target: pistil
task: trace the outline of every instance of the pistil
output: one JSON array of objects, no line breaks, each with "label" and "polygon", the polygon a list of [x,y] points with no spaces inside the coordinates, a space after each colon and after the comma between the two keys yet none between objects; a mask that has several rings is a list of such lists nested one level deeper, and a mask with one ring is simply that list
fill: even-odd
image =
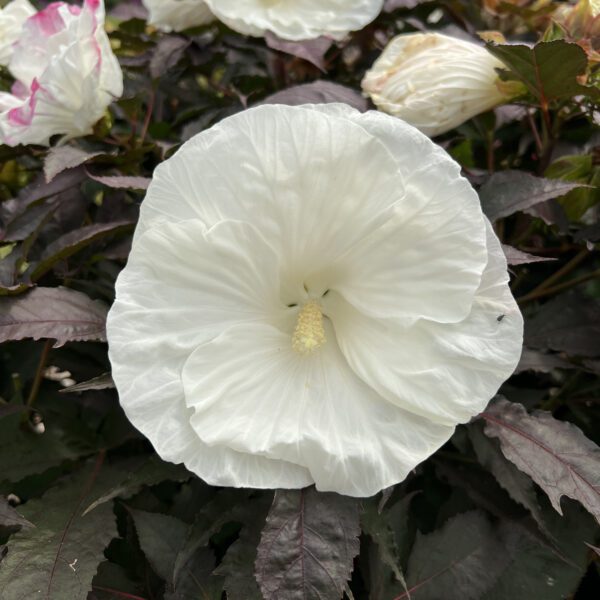
[{"label": "pistil", "polygon": [[292,345],[293,349],[302,355],[309,355],[323,345],[326,341],[325,332],[323,324],[323,315],[321,307],[316,301],[312,300],[304,304],[298,315],[296,326],[292,338]]}]

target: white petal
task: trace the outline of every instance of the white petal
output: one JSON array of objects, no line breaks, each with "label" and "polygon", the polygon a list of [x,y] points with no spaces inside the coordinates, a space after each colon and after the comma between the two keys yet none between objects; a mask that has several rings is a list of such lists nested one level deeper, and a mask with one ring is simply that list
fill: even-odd
[{"label": "white petal", "polygon": [[291,334],[258,322],[232,327],[214,340],[198,348],[185,364],[182,375],[187,403],[194,411],[191,421],[193,428],[204,442],[212,446],[232,448],[241,452],[289,461],[307,467],[319,490],[355,496],[370,496],[388,486],[404,479],[411,470],[449,439],[455,427],[436,424],[391,405],[355,376],[340,353],[331,327],[327,327],[328,342],[310,356],[301,356],[291,349]]},{"label": "white petal", "polygon": [[175,31],[182,31],[189,28],[207,24],[214,20],[214,16],[206,4],[203,0],[142,0],[142,2],[149,11],[149,17],[148,22],[161,30],[166,32]]},{"label": "white petal", "polygon": [[459,323],[445,324],[422,320],[405,329],[389,319],[372,319],[361,314],[333,293],[327,296],[327,312],[331,315],[341,349],[354,371],[365,381],[392,403],[437,422],[450,424],[465,422],[483,410],[500,386],[514,371],[521,353],[523,325],[522,317],[509,289],[506,262],[499,243],[487,221],[489,260],[469,316]]},{"label": "white petal", "polygon": [[432,164],[427,175],[421,171],[421,179],[427,176],[426,186],[417,176],[409,181],[407,194],[395,207],[395,214],[386,224],[352,246],[345,255],[332,264],[323,276],[329,283],[329,288],[338,291],[353,305],[368,316],[400,318],[404,324],[423,319],[449,323],[462,320],[468,315],[486,263],[485,226],[477,196],[468,183],[457,175],[454,164],[447,161]]},{"label": "white petal", "polygon": [[185,404],[180,374],[188,355],[187,351],[176,353],[172,351],[164,352],[163,345],[139,344],[133,346],[126,343],[126,338],[140,334],[127,320],[112,319],[109,323],[109,355],[112,366],[112,375],[119,391],[120,402],[130,420],[152,443],[158,454],[165,460],[183,464],[211,485],[239,487],[272,488],[278,486],[288,488],[301,488],[314,483],[305,469],[285,462],[236,452],[225,447],[208,446],[200,440],[190,425],[190,411]]},{"label": "white petal", "polygon": [[299,280],[309,277],[311,273],[342,254],[358,240],[377,228],[391,216],[393,204],[402,197],[404,184],[396,162],[385,146],[363,128],[347,119],[332,118],[313,110],[286,106],[263,106],[237,114],[189,141],[175,156],[158,167],[142,208],[138,234],[165,221],[200,218],[209,226],[223,219],[235,219],[253,223],[281,254],[285,271]]},{"label": "white petal", "polygon": [[283,39],[294,40],[312,39],[324,35],[340,39],[349,32],[361,29],[374,19],[381,10],[384,0],[280,0],[276,2],[261,0],[205,0],[216,16],[234,30],[247,35],[262,36],[267,31],[271,31]]},{"label": "white petal", "polygon": [[[267,243],[250,224],[237,222],[222,222],[207,231],[201,221],[193,220],[177,224],[166,224],[162,227],[148,231],[138,239],[130,254],[127,267],[119,276],[116,287],[117,298],[109,314],[110,342],[125,345],[132,354],[148,345],[156,347],[157,358],[186,349],[189,354],[199,344],[215,336],[233,323],[259,319],[275,319],[285,308],[279,300],[279,260]],[[153,369],[156,365],[148,364],[147,369]]]}]

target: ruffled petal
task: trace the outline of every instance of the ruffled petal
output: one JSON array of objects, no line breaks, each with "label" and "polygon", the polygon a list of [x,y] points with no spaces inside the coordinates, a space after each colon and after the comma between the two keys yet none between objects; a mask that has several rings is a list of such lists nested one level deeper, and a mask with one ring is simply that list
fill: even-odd
[{"label": "ruffled petal", "polygon": [[[265,324],[249,323],[231,328],[210,342],[200,347],[190,356],[182,371],[186,402],[194,412],[191,418],[192,427],[203,441],[211,446],[232,448],[240,452],[283,460],[306,467],[319,490],[336,492],[359,497],[372,495],[383,488],[403,480],[411,470],[449,439],[455,427],[436,424],[398,408],[385,401],[354,374],[340,353],[331,326],[326,326],[328,341],[310,356],[301,356],[292,349],[290,334]],[[281,482],[273,482],[274,487],[282,487]]]},{"label": "ruffled petal", "polygon": [[234,30],[247,35],[262,36],[269,30],[284,39],[293,40],[313,39],[322,35],[340,39],[349,32],[361,29],[374,19],[382,9],[383,0],[282,0],[275,3],[262,0],[205,0],[216,16]]},{"label": "ruffled petal", "polygon": [[[187,349],[188,354],[199,344],[213,337],[232,324],[256,319],[276,321],[285,309],[279,299],[279,260],[271,248],[250,224],[237,222],[223,222],[208,230],[197,220],[176,224],[165,224],[162,228],[150,230],[139,238],[130,255],[127,268],[120,275],[116,285],[117,299],[109,313],[109,325],[112,332],[111,343],[126,345],[132,353],[146,345],[155,346],[158,356]],[[156,366],[149,363],[146,369],[151,370]]]},{"label": "ruffled petal", "polygon": [[326,310],[331,315],[341,349],[355,373],[393,404],[439,423],[453,424],[466,421],[483,410],[500,386],[513,372],[520,357],[522,343],[523,323],[522,317],[508,286],[507,266],[500,244],[486,219],[489,259],[469,316],[459,323],[445,324],[422,320],[405,329],[389,319],[374,319],[363,315],[340,297],[333,294],[327,295]]},{"label": "ruffled petal", "polygon": [[226,447],[208,446],[200,440],[190,425],[190,411],[185,404],[180,372],[188,356],[188,350],[165,352],[162,344],[158,346],[146,343],[126,343],[128,337],[139,335],[138,329],[131,331],[129,321],[113,317],[109,322],[109,355],[112,366],[112,375],[119,391],[120,402],[128,418],[152,443],[156,451],[164,460],[176,463],[184,463],[189,470],[195,473],[211,485],[222,486],[263,488],[301,488],[314,483],[308,471],[296,465],[277,460],[237,452]]},{"label": "ruffled petal", "polygon": [[[361,127],[345,119],[332,118],[315,110],[283,106],[264,106],[235,115],[187,142],[175,156],[158,167],[142,208],[138,234],[165,221],[200,218],[209,226],[225,218],[253,223],[281,254],[284,271],[301,283],[326,263],[341,255],[358,240],[381,226],[393,213],[393,205],[403,194],[404,185],[395,160],[383,144]],[[171,201],[176,194],[178,202]]]},{"label": "ruffled petal", "polygon": [[5,66],[9,64],[11,58],[13,53],[14,44],[19,38],[21,34],[23,25],[29,17],[35,14],[36,10],[28,0],[12,0],[8,5],[0,9],[0,64]]}]

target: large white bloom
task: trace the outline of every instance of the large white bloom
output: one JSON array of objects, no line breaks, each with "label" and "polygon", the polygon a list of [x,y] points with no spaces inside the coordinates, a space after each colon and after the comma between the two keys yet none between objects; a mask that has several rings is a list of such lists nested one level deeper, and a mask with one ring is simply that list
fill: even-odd
[{"label": "large white bloom", "polygon": [[286,40],[303,40],[326,36],[339,39],[351,31],[360,30],[373,20],[381,11],[384,0],[205,0],[215,15],[231,28],[243,34],[260,37],[269,31]]},{"label": "large white bloom", "polygon": [[16,81],[11,94],[0,92],[0,142],[12,146],[19,144],[48,144],[51,135],[64,134],[66,139],[91,133],[93,126],[103,115],[108,105],[124,91],[122,73],[103,27],[105,14],[103,0],[85,0],[83,8],[62,2],[53,3],[27,20],[14,49],[9,68]]},{"label": "large white bloom", "polygon": [[189,140],[174,157],[159,166],[143,204],[129,262],[117,281],[115,302],[108,317],[109,354],[122,405],[131,421],[150,439],[163,459],[182,463],[212,485],[299,488],[315,482],[318,489],[365,497],[401,480],[452,436],[455,426],[481,411],[514,368],[520,355],[523,321],[507,285],[506,260],[473,190],[448,155],[410,125],[377,112],[362,114],[342,104],[292,107],[269,105],[242,112]]},{"label": "large white bloom", "polygon": [[141,0],[149,12],[149,17],[148,22],[163,31],[182,31],[188,28],[203,25],[214,21],[214,16],[204,0]]},{"label": "large white bloom", "polygon": [[477,44],[437,33],[413,33],[400,35],[391,40],[381,55],[364,77],[362,87],[380,110],[401,118],[430,136],[439,135],[456,127],[474,116],[510,99],[498,86],[499,80],[496,68],[505,68],[503,63]]},{"label": "large white bloom", "polygon": [[35,8],[30,4],[28,0],[13,0],[4,8],[0,8],[0,65],[7,65],[12,55],[13,47],[19,36],[24,22],[32,15],[36,12]]}]

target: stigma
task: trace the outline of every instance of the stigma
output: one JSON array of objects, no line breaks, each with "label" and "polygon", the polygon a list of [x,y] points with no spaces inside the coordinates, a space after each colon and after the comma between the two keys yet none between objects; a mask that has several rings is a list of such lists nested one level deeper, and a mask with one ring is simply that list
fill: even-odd
[{"label": "stigma", "polygon": [[323,315],[321,307],[316,301],[311,300],[303,305],[298,315],[296,326],[293,333],[292,342],[292,346],[295,351],[302,355],[309,355],[323,345],[326,341],[325,332],[323,324]]}]

